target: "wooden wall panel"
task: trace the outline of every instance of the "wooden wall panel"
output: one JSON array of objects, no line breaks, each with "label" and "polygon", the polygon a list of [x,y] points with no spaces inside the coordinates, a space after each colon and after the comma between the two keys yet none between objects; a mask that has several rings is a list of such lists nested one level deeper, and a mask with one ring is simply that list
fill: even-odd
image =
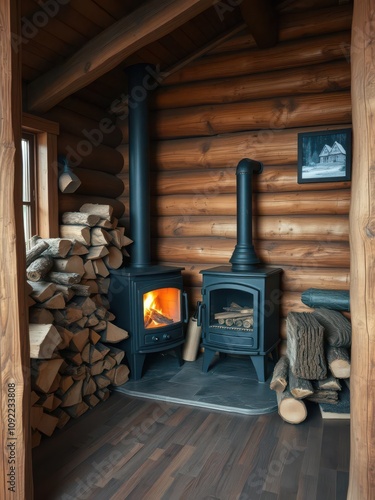
[{"label": "wooden wall panel", "polygon": [[[350,68],[347,57],[350,40],[350,8],[337,7],[338,25],[333,22],[335,7],[329,7],[330,22],[313,36],[318,13],[312,13],[310,25],[306,15],[294,36],[287,38],[272,49],[245,48],[242,41],[225,42],[222,51],[217,46],[213,54],[202,58],[171,76],[154,95],[151,132],[152,248],[155,261],[186,267],[183,273],[192,309],[200,296],[201,270],[220,265],[228,265],[236,242],[236,187],[235,168],[239,160],[246,157],[262,161],[265,166],[263,173],[253,179],[254,244],[261,260],[270,265],[283,268],[281,312],[283,317],[291,310],[308,310],[300,301],[301,292],[310,287],[347,290],[349,286],[348,216],[350,203],[350,182],[297,184],[297,139],[300,132],[351,127]],[[119,176],[125,188],[119,200],[128,208],[128,170],[127,123],[119,120],[125,141],[118,149],[124,156],[124,168]],[[282,31],[288,26],[293,30],[293,23],[284,21]]]}]

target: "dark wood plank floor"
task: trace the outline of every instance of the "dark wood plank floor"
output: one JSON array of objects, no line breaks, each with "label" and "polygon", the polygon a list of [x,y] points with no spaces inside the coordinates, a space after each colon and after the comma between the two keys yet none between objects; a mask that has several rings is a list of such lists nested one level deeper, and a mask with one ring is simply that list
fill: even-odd
[{"label": "dark wood plank floor", "polygon": [[159,500],[200,499],[237,500],[337,500],[346,499],[349,463],[349,421],[323,421],[316,405],[309,405],[309,417],[304,423],[294,426],[283,422],[276,413],[259,416],[247,416],[173,405],[131,398],[115,392],[111,398],[41,443],[33,452],[35,500],[59,499],[63,500],[90,499],[101,500],[146,499]]}]

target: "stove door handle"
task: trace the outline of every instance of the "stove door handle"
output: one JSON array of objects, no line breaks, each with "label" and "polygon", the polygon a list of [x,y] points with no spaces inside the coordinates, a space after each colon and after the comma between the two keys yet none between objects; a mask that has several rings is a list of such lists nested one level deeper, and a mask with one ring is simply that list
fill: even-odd
[{"label": "stove door handle", "polygon": [[184,317],[183,321],[184,323],[188,323],[189,318],[188,305],[188,300],[187,293],[185,292],[183,292],[184,310]]},{"label": "stove door handle", "polygon": [[197,326],[201,327],[202,325],[202,310],[203,306],[201,301],[197,301]]}]

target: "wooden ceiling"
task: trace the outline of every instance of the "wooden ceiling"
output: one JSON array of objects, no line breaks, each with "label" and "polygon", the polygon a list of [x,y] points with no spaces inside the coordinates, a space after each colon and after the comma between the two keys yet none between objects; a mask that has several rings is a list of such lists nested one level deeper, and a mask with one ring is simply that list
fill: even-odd
[{"label": "wooden ceiling", "polygon": [[[15,41],[22,47],[22,73],[25,86],[37,87],[43,76],[63,65],[89,43],[125,18],[131,19],[131,13],[143,8],[145,13],[154,4],[158,5],[157,0],[45,0],[21,0],[21,12],[22,40]],[[198,10],[205,9],[193,17],[186,16],[182,25],[178,19],[173,27],[173,23],[157,38],[148,43],[131,53],[126,53],[126,57],[104,74],[100,75],[76,92],[77,96],[86,101],[107,108],[113,99],[122,93],[126,87],[125,67],[131,64],[142,62],[158,65],[164,71],[184,60],[197,57],[224,37],[233,36],[238,32],[245,29],[244,18],[238,0],[224,0],[214,5],[214,0],[206,3],[202,0]],[[342,2],[338,0],[269,0],[269,4],[275,13],[318,7],[331,6]],[[142,29],[142,23],[132,22],[135,32]],[[178,4],[170,0],[159,0],[165,4]],[[264,0],[242,0],[250,3]],[[35,108],[37,113],[43,110]]]}]

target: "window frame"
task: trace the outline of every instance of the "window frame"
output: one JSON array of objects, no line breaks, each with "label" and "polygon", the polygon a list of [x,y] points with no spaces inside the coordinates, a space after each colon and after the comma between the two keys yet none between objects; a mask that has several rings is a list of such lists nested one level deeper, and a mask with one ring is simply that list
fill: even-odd
[{"label": "window frame", "polygon": [[44,238],[59,237],[58,208],[58,174],[57,151],[57,137],[59,134],[59,124],[55,122],[33,115],[27,113],[23,113],[22,118],[22,132],[28,133],[35,136],[35,178],[36,182],[35,187],[35,218],[37,222],[37,227],[38,235]]}]

